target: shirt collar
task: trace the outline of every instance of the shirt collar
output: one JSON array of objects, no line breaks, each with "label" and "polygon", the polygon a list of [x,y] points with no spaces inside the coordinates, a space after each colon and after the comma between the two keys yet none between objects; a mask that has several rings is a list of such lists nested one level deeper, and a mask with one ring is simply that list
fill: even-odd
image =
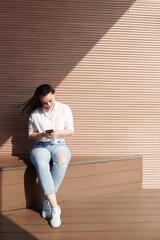
[{"label": "shirt collar", "polygon": [[58,103],[59,102],[55,101],[55,105],[53,110],[57,110],[58,108]]}]

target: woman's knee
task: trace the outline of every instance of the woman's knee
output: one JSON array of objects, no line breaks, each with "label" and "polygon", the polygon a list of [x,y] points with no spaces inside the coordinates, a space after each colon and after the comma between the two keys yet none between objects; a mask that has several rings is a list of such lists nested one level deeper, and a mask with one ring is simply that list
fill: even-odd
[{"label": "woman's knee", "polygon": [[46,149],[35,149],[33,148],[30,154],[30,159],[32,163],[36,166],[47,166],[50,161],[51,157],[49,151]]},{"label": "woman's knee", "polygon": [[56,157],[56,161],[60,164],[63,164],[64,165],[68,163],[68,160],[66,156],[64,155],[60,155]]},{"label": "woman's knee", "polygon": [[56,148],[54,152],[52,152],[52,156],[53,162],[55,159],[55,163],[56,162],[63,165],[69,164],[69,163],[71,159],[71,153],[67,146],[65,145],[61,145],[63,146],[58,146],[60,147]]}]

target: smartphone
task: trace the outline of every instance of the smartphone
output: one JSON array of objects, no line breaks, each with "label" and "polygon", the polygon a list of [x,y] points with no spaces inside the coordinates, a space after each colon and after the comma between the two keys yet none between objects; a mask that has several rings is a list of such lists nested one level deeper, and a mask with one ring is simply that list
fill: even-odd
[{"label": "smartphone", "polygon": [[50,134],[51,133],[55,131],[52,129],[48,129],[50,130],[45,130],[45,132]]}]

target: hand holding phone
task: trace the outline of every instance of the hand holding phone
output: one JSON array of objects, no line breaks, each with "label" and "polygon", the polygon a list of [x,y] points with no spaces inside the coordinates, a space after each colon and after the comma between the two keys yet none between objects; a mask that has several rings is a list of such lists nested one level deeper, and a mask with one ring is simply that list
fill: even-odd
[{"label": "hand holding phone", "polygon": [[49,134],[54,132],[54,130],[52,129],[48,129],[50,130],[45,130],[46,133],[50,133]]}]

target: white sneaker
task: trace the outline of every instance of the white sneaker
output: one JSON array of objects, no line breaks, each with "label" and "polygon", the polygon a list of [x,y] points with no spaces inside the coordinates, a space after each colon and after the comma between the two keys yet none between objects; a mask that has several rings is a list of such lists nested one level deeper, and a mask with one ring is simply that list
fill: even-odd
[{"label": "white sneaker", "polygon": [[46,200],[48,199],[44,200],[43,204],[42,215],[43,218],[50,218],[51,216],[52,211],[51,206],[48,200]]},{"label": "white sneaker", "polygon": [[52,211],[50,222],[51,227],[56,228],[58,228],[61,224],[61,218],[60,220],[61,210],[59,206],[57,208],[53,208]]}]

